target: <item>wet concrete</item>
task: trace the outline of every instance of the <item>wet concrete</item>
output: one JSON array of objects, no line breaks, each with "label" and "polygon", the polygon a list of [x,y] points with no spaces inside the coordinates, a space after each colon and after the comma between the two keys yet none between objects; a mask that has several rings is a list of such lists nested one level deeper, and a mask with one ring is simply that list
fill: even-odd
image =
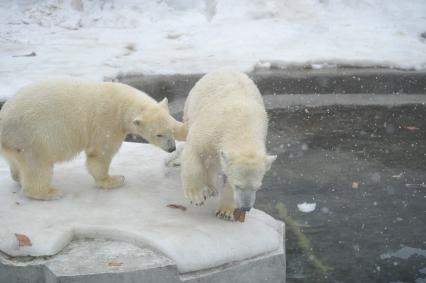
[{"label": "wet concrete", "polygon": [[[396,106],[369,106],[341,105],[314,107],[292,107],[270,110],[270,127],[268,149],[279,156],[272,169],[264,179],[264,189],[259,192],[256,206],[274,216],[285,221],[287,225],[287,282],[424,282],[426,262],[426,234],[426,107],[420,104]],[[421,252],[405,254],[405,258],[385,255],[399,250],[404,247],[418,248]],[[298,203],[316,203],[316,209],[310,213],[303,213],[296,208]],[[287,210],[286,214],[279,210],[283,205]]]}]

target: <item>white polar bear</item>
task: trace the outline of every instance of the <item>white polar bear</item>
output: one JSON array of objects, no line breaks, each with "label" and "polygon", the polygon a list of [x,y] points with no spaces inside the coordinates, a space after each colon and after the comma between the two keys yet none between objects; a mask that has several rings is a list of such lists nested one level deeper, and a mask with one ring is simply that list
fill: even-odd
[{"label": "white polar bear", "polygon": [[182,138],[186,135],[184,126],[169,115],[167,99],[159,103],[144,93],[132,87],[120,83],[98,82],[89,82],[74,80],[54,80],[35,83],[23,88],[13,97],[6,102],[0,112],[0,150],[9,163],[12,177],[16,181],[20,183],[25,195],[31,198],[46,200],[61,197],[61,192],[50,185],[54,163],[69,160],[84,150],[87,157],[87,169],[95,180],[98,187],[108,189],[121,186],[124,181],[124,176],[112,176],[108,174],[110,163],[128,133],[138,134],[151,143],[167,151],[171,152],[175,150],[174,138]]},{"label": "white polar bear", "polygon": [[185,104],[184,115],[184,122],[187,128],[186,143],[182,152],[181,161],[182,168],[181,173],[183,187],[186,198],[196,205],[201,205],[210,196],[216,194],[217,180],[218,173],[222,170],[225,176],[225,185],[216,215],[225,219],[232,219],[235,207],[247,211],[254,205],[256,191],[260,189],[265,172],[270,169],[272,163],[277,156],[267,156],[265,144],[268,122],[267,115],[261,94],[251,79],[245,73],[230,71],[218,71],[206,75],[198,81],[189,94]]}]

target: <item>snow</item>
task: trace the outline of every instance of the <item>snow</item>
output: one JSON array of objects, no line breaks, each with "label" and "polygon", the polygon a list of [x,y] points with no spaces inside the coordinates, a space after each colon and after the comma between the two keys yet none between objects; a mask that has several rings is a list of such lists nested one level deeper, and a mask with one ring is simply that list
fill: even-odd
[{"label": "snow", "polygon": [[299,211],[306,213],[309,213],[315,210],[316,206],[316,203],[308,203],[304,202],[300,204],[297,204],[297,209],[298,207]]},{"label": "snow", "polygon": [[[51,255],[60,251],[74,238],[84,237],[125,241],[141,247],[148,246],[160,251],[177,263],[178,269],[182,273],[209,268],[282,250],[283,232],[283,224],[261,211],[253,209],[249,212],[244,223],[224,221],[213,216],[219,200],[210,200],[204,207],[193,207],[184,200],[180,185],[179,168],[168,168],[163,165],[168,154],[148,144],[124,143],[112,164],[112,174],[124,174],[127,182],[124,187],[112,190],[97,189],[92,178],[87,172],[84,165],[84,159],[81,155],[73,161],[57,165],[54,172],[53,185],[61,189],[65,194],[64,198],[53,201],[37,201],[26,198],[21,194],[18,184],[14,183],[9,175],[9,168],[0,156],[0,228],[0,251],[12,256],[36,256]],[[31,246],[19,246],[15,233],[26,235],[32,242]],[[188,207],[186,211],[165,207],[169,204],[180,204]]]},{"label": "snow", "polygon": [[[179,73],[199,73],[225,67],[248,71],[255,68],[310,66],[316,69],[335,65],[384,66],[406,69],[424,69],[426,65],[426,39],[420,35],[426,31],[426,0],[401,1],[397,0],[285,0],[237,0],[233,1],[221,0],[165,0],[161,1],[115,0],[104,1],[68,0],[42,0],[38,1],[22,0],[5,0],[0,2],[0,100],[9,97],[20,87],[32,81],[53,77],[68,76],[99,80],[129,73],[162,74]],[[21,57],[34,51],[37,56]]]}]

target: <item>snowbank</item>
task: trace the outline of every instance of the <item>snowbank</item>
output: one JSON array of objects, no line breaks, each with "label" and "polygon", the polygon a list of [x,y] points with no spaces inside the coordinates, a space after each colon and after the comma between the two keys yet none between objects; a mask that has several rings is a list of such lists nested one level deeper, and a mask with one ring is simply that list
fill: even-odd
[{"label": "snowbank", "polygon": [[[366,66],[386,66],[407,69],[424,69],[426,65],[426,34],[421,35],[426,31],[426,1],[422,0],[352,0],[252,0],[207,0],[203,1],[187,0],[141,1],[136,0],[110,1],[61,0],[21,1],[6,0],[0,2],[0,99],[9,97],[16,89],[29,82],[43,78],[61,75],[102,80],[105,76],[113,77],[118,73],[138,72],[145,73],[200,73],[227,66],[245,71],[250,70],[260,61],[262,67],[273,65],[281,67],[311,64],[317,67],[339,64]],[[36,56],[20,57],[35,52]]]},{"label": "snowbank", "polygon": [[[5,161],[0,156],[0,251],[13,256],[39,256],[55,254],[70,242],[73,237],[82,237],[105,238],[130,242],[140,246],[149,245],[162,252],[176,262],[181,273],[218,266],[234,261],[250,258],[282,249],[283,233],[282,224],[263,212],[255,209],[248,214],[244,223],[228,222],[215,218],[214,213],[217,206],[217,200],[210,200],[205,207],[192,207],[186,203],[182,196],[178,169],[164,169],[164,163],[167,153],[148,144],[125,143],[113,161],[112,173],[125,175],[126,183],[124,187],[109,191],[95,188],[94,182],[85,169],[83,155],[73,161],[56,166],[53,184],[64,191],[65,197],[56,201],[37,201],[28,199],[22,196],[18,185],[11,180]],[[32,246],[20,246],[14,233],[26,235],[31,240]],[[186,211],[167,207],[168,203],[188,206]]]}]

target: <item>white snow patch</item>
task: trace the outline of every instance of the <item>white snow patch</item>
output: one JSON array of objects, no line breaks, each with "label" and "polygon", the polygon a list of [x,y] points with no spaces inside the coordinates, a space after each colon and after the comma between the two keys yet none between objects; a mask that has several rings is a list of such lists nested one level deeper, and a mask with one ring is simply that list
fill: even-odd
[{"label": "white snow patch", "polygon": [[[51,201],[38,201],[25,198],[20,192],[19,186],[11,180],[5,160],[0,157],[0,251],[13,256],[39,256],[55,254],[65,247],[74,237],[104,238],[128,242],[141,246],[149,245],[162,252],[176,262],[180,272],[186,272],[213,267],[281,250],[283,238],[283,224],[261,211],[254,209],[249,212],[244,223],[230,222],[218,219],[214,215],[217,204],[217,199],[209,201],[204,207],[192,207],[184,200],[181,188],[178,169],[165,168],[163,163],[168,154],[149,144],[124,143],[112,164],[112,174],[124,174],[127,180],[124,187],[112,190],[97,189],[91,176],[87,172],[84,165],[84,159],[81,155],[73,161],[56,165],[53,184],[64,191],[65,195],[62,199]],[[13,233],[24,234],[30,238],[32,246],[20,247]],[[170,203],[186,205],[188,209],[183,211],[166,207]]]},{"label": "white snow patch", "polygon": [[306,213],[309,213],[315,210],[316,206],[316,203],[308,203],[304,202],[300,204],[297,204],[297,209],[298,207],[299,211]]},{"label": "white snow patch", "polygon": [[392,257],[396,257],[402,259],[407,259],[412,256],[421,256],[426,257],[426,250],[420,249],[421,248],[416,248],[408,247],[406,246],[394,252],[382,254],[380,257],[382,259],[387,259]]},{"label": "white snow patch", "polygon": [[[125,0],[96,1],[78,0],[42,0],[38,1],[22,0],[5,0],[0,2],[0,100],[9,97],[20,87],[30,82],[51,77],[68,76],[99,80],[119,74],[134,73],[199,73],[225,67],[247,71],[256,66],[263,68],[275,67],[312,66],[317,69],[336,65],[383,66],[411,69],[426,69],[426,40],[420,35],[426,31],[426,0],[372,0],[349,1],[333,0],[254,0],[209,0],[199,1],[175,0],[153,1]],[[37,56],[21,57],[34,51]]]}]

